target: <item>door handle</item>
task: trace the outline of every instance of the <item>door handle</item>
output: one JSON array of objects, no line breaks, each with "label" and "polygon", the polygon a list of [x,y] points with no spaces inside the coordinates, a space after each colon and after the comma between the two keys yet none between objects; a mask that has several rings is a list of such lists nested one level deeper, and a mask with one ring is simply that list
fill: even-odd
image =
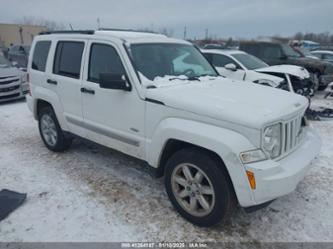
[{"label": "door handle", "polygon": [[95,93],[95,91],[91,89],[83,88],[80,89],[82,93],[85,93],[94,95]]},{"label": "door handle", "polygon": [[57,81],[49,79],[47,79],[47,82],[48,84],[57,85]]}]

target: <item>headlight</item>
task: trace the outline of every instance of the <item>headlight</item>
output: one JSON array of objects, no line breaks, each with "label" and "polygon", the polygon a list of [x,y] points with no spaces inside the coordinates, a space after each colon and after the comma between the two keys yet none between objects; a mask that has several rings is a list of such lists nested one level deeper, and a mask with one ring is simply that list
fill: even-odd
[{"label": "headlight", "polygon": [[272,159],[279,157],[281,153],[281,131],[282,127],[280,123],[265,128],[263,133],[263,137],[262,146],[264,150],[265,151],[269,154]]}]

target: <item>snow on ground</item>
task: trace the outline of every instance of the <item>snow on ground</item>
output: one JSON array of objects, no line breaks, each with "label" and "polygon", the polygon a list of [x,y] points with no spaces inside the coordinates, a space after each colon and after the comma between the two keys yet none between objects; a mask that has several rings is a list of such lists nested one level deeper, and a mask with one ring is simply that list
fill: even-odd
[{"label": "snow on ground", "polygon": [[[313,163],[313,167],[294,192],[273,202],[269,207],[250,214],[246,213],[239,207],[228,222],[212,228],[198,228],[182,219],[173,209],[165,193],[162,179],[155,179],[148,174],[144,165],[134,159],[115,151],[78,138],[69,151],[61,154],[52,153],[45,148],[39,136],[36,124],[24,101],[0,104],[0,189],[6,188],[29,194],[26,202],[6,219],[0,222],[0,241],[108,241],[266,241],[333,241],[333,169],[331,161],[333,160],[333,121],[311,122],[323,139],[322,152]],[[333,102],[316,99],[314,103],[326,103]]]}]

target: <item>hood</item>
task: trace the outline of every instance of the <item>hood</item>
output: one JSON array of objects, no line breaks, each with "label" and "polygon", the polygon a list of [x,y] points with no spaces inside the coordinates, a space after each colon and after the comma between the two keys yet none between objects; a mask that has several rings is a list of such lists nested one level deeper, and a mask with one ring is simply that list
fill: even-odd
[{"label": "hood", "polygon": [[332,74],[333,74],[333,65],[330,64],[330,63],[319,60],[306,57],[299,58],[295,58],[289,57],[287,61],[286,62],[287,64],[291,64],[300,66],[305,67],[308,71],[312,72],[314,71],[318,71],[322,74],[329,72]]},{"label": "hood", "polygon": [[263,84],[265,83],[272,87],[278,87],[284,80],[284,78],[259,72],[255,70],[248,70],[246,73],[246,81],[257,83],[257,81],[261,81],[262,82],[258,84]]},{"label": "hood", "polygon": [[1,68],[0,66],[0,78],[21,76],[25,73],[22,72],[18,69],[14,67],[9,67]]},{"label": "hood", "polygon": [[278,73],[287,74],[298,77],[298,78],[305,79],[309,78],[310,76],[309,72],[303,67],[292,65],[277,65],[275,66],[271,66],[255,70],[255,71],[263,73]]},{"label": "hood", "polygon": [[242,81],[235,81],[220,77],[214,80],[197,82],[190,82],[184,83],[184,81],[174,82],[173,86],[160,87],[152,89],[147,89],[146,96],[148,98],[163,102],[166,106],[194,113],[200,115],[257,129],[261,129],[264,124],[280,120],[288,115],[303,111],[308,107],[308,100],[302,96],[281,90]]}]

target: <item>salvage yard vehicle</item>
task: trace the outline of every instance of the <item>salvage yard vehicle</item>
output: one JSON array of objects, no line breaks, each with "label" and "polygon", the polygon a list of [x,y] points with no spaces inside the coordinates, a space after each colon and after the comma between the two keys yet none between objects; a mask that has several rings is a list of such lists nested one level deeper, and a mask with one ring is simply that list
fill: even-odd
[{"label": "salvage yard vehicle", "polygon": [[302,67],[290,65],[286,65],[268,66],[265,62],[254,56],[239,50],[202,50],[202,52],[207,59],[217,70],[221,75],[233,79],[248,81],[273,87],[279,88],[306,96],[313,95],[314,89],[314,85],[311,80],[308,71]]},{"label": "salvage yard vehicle", "polygon": [[326,61],[333,64],[333,51],[321,50],[315,50],[317,51],[312,51],[311,54],[319,59]]},{"label": "salvage yard vehicle", "polygon": [[13,100],[24,98],[25,94],[27,94],[29,90],[28,88],[27,77],[26,73],[25,73],[14,67],[11,64],[4,56],[1,51],[0,53],[0,102],[8,101]]},{"label": "salvage yard vehicle", "polygon": [[320,150],[320,139],[303,117],[309,101],[302,96],[268,87],[229,79],[220,76],[197,48],[187,41],[169,38],[163,35],[131,31],[111,30],[95,31],[69,31],[47,32],[35,37],[28,65],[31,93],[27,98],[28,105],[38,123],[41,138],[48,149],[57,152],[67,150],[76,136],[83,137],[140,159],[147,163],[158,176],[164,176],[166,191],[175,209],[187,220],[199,226],[211,226],[229,217],[237,204],[248,210],[253,210],[269,204],[272,200],[292,192],[304,177],[311,162]]},{"label": "salvage yard vehicle", "polygon": [[17,67],[20,68],[25,69],[27,66],[30,49],[30,46],[28,45],[14,45],[10,47],[7,55],[9,60],[12,62],[16,63]]},{"label": "salvage yard vehicle", "polygon": [[251,41],[247,42],[240,42],[240,49],[261,59],[269,65],[275,65],[288,64],[292,65],[301,66],[305,68],[310,72],[312,80],[316,83],[316,89],[320,90],[324,90],[327,86],[327,85],[333,81],[333,65],[327,62],[322,61],[306,57],[302,57],[297,53],[288,45],[276,42],[260,41]]}]

